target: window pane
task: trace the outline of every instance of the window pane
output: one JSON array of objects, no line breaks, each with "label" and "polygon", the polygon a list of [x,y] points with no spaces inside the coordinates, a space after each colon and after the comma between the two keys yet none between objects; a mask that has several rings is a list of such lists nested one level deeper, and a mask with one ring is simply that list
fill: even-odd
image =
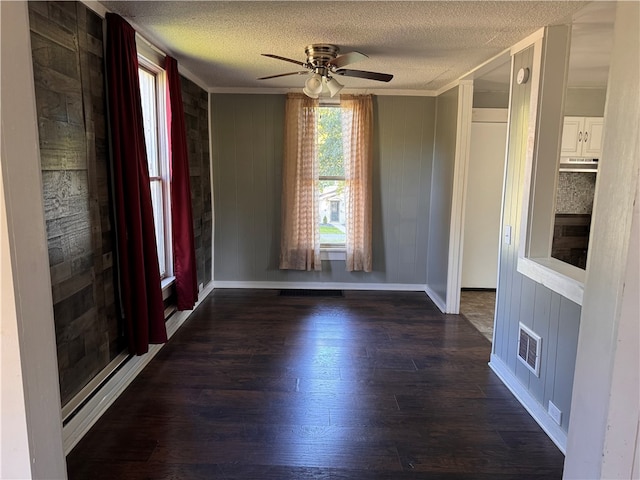
[{"label": "window pane", "polygon": [[344,245],[346,240],[345,226],[346,222],[345,215],[345,200],[344,196],[345,188],[345,180],[321,180],[318,182],[319,188],[319,196],[320,240],[321,244]]},{"label": "window pane", "polygon": [[141,68],[139,69],[140,89],[144,128],[146,148],[148,163],[149,175],[153,177],[160,176],[158,157],[158,146],[157,131],[156,76],[153,74]]},{"label": "window pane", "polygon": [[162,180],[151,180],[150,185],[151,189],[152,205],[154,213],[155,235],[158,252],[158,258],[161,277],[164,277],[166,272],[165,259],[164,228],[163,201],[162,190]]},{"label": "window pane", "polygon": [[319,171],[319,176],[335,176],[344,177],[344,170],[342,140],[342,132],[341,109],[336,107],[319,107],[318,132],[318,149]]},{"label": "window pane", "polygon": [[[341,109],[337,107],[320,107],[318,121],[318,162],[320,178],[318,182],[320,234],[320,243],[326,245],[344,245],[346,240],[345,228],[346,222],[346,213],[344,197],[345,184],[344,177],[344,162],[342,140],[342,122]],[[325,177],[333,177],[329,180]],[[340,181],[334,177],[340,177]]]}]

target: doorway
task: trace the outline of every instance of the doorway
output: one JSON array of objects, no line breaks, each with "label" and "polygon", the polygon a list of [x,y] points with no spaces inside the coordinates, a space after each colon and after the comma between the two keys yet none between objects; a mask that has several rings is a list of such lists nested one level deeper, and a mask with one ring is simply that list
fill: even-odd
[{"label": "doorway", "polygon": [[510,71],[510,63],[507,59],[481,77],[474,79],[473,111],[465,196],[461,278],[460,311],[476,328],[484,336],[492,342],[494,321],[498,268],[498,256],[500,236],[500,220],[507,138]]}]

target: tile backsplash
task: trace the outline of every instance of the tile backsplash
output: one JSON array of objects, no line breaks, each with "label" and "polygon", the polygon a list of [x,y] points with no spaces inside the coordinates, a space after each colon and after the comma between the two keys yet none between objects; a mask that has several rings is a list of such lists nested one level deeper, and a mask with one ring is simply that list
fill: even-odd
[{"label": "tile backsplash", "polygon": [[556,214],[592,214],[595,190],[596,176],[597,174],[593,172],[559,172],[556,201]]}]

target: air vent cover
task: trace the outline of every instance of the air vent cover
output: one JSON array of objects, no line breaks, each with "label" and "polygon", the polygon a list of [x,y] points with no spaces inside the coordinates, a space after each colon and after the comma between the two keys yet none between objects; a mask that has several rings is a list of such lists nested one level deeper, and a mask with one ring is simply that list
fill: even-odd
[{"label": "air vent cover", "polygon": [[541,337],[521,323],[519,325],[518,357],[530,371],[531,370],[538,378],[540,375]]}]

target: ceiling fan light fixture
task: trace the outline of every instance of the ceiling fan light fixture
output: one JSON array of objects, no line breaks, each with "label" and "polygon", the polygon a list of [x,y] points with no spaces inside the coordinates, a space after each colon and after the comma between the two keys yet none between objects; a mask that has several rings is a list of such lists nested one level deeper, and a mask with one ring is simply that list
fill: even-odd
[{"label": "ceiling fan light fixture", "polygon": [[319,94],[314,94],[308,91],[307,87],[303,88],[303,93],[307,96],[311,98],[315,99],[319,98]]},{"label": "ceiling fan light fixture", "polygon": [[337,46],[329,44],[312,44],[305,47],[306,63],[272,54],[261,54],[264,56],[296,64],[306,68],[307,70],[271,75],[259,78],[259,80],[265,80],[298,74],[313,73],[305,82],[303,90],[304,94],[313,99],[328,95],[334,97],[343,89],[343,85],[334,79],[332,75],[340,75],[384,82],[388,82],[393,79],[393,75],[383,73],[359,70],[345,69],[344,66],[368,58],[365,54],[356,51],[340,54],[340,50]]},{"label": "ceiling fan light fixture", "polygon": [[341,91],[344,86],[337,81],[337,80],[332,77],[327,77],[326,81],[326,85],[332,98]]},{"label": "ceiling fan light fixture", "polygon": [[307,79],[305,83],[305,87],[303,91],[306,95],[312,98],[316,98],[322,91],[323,84],[322,78],[318,73],[314,73],[311,77]]}]

